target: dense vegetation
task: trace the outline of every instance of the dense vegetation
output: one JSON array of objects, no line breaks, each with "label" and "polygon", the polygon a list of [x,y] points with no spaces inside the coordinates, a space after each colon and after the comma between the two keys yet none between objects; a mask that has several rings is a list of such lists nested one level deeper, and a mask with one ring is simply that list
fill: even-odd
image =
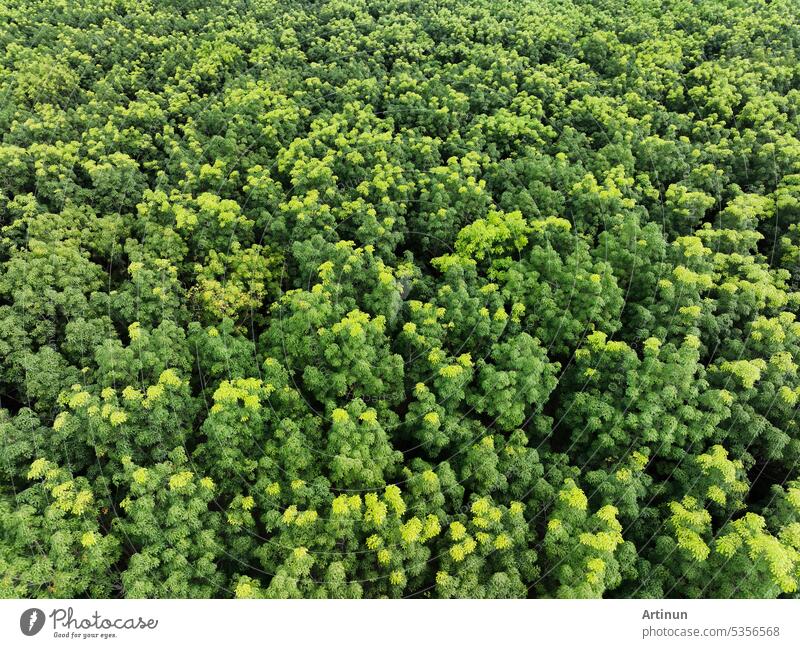
[{"label": "dense vegetation", "polygon": [[7,597],[739,597],[797,596],[800,579],[800,431],[798,425],[800,342],[800,27],[797,0],[530,0],[331,0],[323,3],[286,0],[11,0],[0,7],[0,595]]}]

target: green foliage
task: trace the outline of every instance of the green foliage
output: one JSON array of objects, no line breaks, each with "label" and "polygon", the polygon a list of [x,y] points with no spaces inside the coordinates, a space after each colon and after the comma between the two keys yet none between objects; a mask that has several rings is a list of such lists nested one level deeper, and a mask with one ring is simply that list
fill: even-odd
[{"label": "green foliage", "polygon": [[800,321],[800,85],[796,4],[788,0],[624,2],[467,0],[344,2],[190,2],[25,0],[0,5],[0,486],[0,597],[797,597],[800,590]]}]

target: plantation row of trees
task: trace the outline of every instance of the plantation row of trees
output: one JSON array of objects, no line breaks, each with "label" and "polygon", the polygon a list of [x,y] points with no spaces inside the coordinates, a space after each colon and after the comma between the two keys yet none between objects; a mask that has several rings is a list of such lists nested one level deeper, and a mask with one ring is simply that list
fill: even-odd
[{"label": "plantation row of trees", "polygon": [[327,0],[14,0],[0,6],[0,435],[0,597],[796,597],[800,580],[800,432],[798,426],[800,339],[800,25],[794,0],[541,0]]}]

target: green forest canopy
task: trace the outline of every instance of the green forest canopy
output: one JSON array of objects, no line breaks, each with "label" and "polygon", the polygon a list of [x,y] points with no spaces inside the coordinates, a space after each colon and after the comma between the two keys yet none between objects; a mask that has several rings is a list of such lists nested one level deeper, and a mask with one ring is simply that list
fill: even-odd
[{"label": "green forest canopy", "polygon": [[324,3],[283,0],[10,0],[0,10],[0,597],[796,597],[800,580],[800,433],[797,422],[800,350],[800,25],[796,0],[571,0],[332,0]]}]

